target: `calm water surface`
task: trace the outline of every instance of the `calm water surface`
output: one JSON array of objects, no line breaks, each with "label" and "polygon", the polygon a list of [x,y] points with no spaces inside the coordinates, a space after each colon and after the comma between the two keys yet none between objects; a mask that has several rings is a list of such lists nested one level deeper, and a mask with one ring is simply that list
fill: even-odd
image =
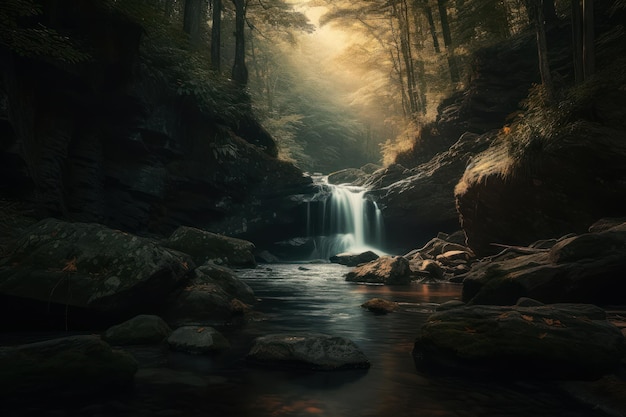
[{"label": "calm water surface", "polygon": [[[3,413],[7,416],[43,415],[66,416],[213,416],[296,417],[317,416],[340,417],[418,417],[521,417],[562,416],[566,417],[603,416],[600,412],[582,406],[563,394],[550,382],[541,383],[486,381],[479,378],[444,377],[420,374],[415,370],[411,356],[413,341],[421,325],[440,303],[460,297],[460,286],[453,284],[415,284],[404,288],[346,283],[343,276],[349,268],[333,264],[284,264],[237,271],[239,276],[252,287],[260,300],[256,308],[260,316],[242,329],[224,329],[234,348],[218,357],[192,356],[152,347],[130,349],[139,360],[141,368],[137,375],[135,391],[128,396],[94,403],[77,399],[71,406],[45,406],[34,403]],[[372,363],[371,369],[334,372],[315,372],[259,369],[249,367],[243,359],[254,338],[261,335],[284,332],[319,332],[351,338],[365,353]],[[376,315],[361,308],[360,304],[375,296],[398,302],[400,310],[388,315]]]}]

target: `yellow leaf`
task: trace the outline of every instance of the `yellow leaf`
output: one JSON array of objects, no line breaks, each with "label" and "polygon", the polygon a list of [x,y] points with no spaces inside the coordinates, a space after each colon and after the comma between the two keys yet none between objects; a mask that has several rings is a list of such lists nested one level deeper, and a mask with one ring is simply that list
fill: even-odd
[{"label": "yellow leaf", "polygon": [[505,319],[509,317],[510,312],[504,312],[502,313],[496,318],[501,319]]},{"label": "yellow leaf", "polygon": [[554,320],[550,318],[543,318],[543,320],[548,326],[552,326],[554,324]]},{"label": "yellow leaf", "polygon": [[547,335],[547,333],[545,332],[543,333],[542,333],[537,337],[540,339],[544,339]]},{"label": "yellow leaf", "polygon": [[532,322],[534,321],[534,317],[529,315],[522,315],[522,317],[525,321]]},{"label": "yellow leaf", "polygon": [[202,327],[198,329],[197,328],[197,333],[200,333],[204,331],[205,329],[206,328]]},{"label": "yellow leaf", "polygon": [[75,272],[77,271],[76,258],[74,258],[66,262],[65,266],[63,267],[62,272]]}]

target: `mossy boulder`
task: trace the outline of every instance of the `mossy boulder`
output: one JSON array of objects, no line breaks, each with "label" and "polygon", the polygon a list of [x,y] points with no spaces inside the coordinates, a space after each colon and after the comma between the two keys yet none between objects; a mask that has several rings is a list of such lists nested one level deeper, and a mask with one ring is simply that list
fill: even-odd
[{"label": "mossy boulder", "polygon": [[361,253],[349,253],[345,252],[330,257],[329,259],[331,263],[336,263],[352,267],[378,259],[379,255],[372,251],[366,251]]},{"label": "mossy boulder", "polygon": [[256,298],[251,288],[245,283],[237,278],[230,269],[212,264],[206,264],[196,269],[187,285],[172,295],[166,304],[164,316],[167,321],[174,326],[179,326],[195,324],[202,325],[221,325],[230,322],[234,316],[241,315],[241,305],[232,301],[237,300],[247,305],[256,303]]},{"label": "mossy boulder", "polygon": [[373,298],[360,305],[364,308],[374,313],[379,314],[385,314],[390,313],[394,311],[398,308],[398,304],[399,303],[379,298]]},{"label": "mossy boulder", "polygon": [[80,396],[107,395],[112,391],[118,391],[130,388],[138,366],[134,358],[125,352],[113,349],[97,336],[73,336],[18,346],[0,347],[0,391],[6,398],[27,396],[36,398],[42,396]]},{"label": "mossy boulder", "polygon": [[197,265],[201,265],[211,260],[218,261],[230,266],[249,267],[256,267],[256,261],[253,253],[255,246],[251,242],[226,236],[220,235],[192,227],[180,226],[163,244],[164,246],[189,254]]},{"label": "mossy boulder", "polygon": [[441,370],[454,373],[467,373],[480,376],[489,375],[511,378],[551,378],[555,379],[596,378],[616,370],[624,353],[624,338],[618,328],[609,323],[603,310],[591,305],[556,304],[530,307],[510,306],[462,306],[433,314],[421,328],[413,349],[413,357],[417,368],[424,371]]},{"label": "mossy boulder", "polygon": [[370,368],[370,363],[365,355],[354,342],[343,337],[310,333],[300,334],[274,334],[257,338],[247,357],[248,361],[254,364],[268,367],[289,368],[300,368],[325,371],[361,368]]},{"label": "mossy boulder", "polygon": [[228,341],[222,334],[212,327],[204,326],[184,326],[177,329],[168,337],[167,341],[171,349],[174,350],[192,354],[204,354],[213,353],[227,349],[231,346]]},{"label": "mossy boulder", "polygon": [[94,223],[74,223],[45,218],[25,231],[8,250],[9,256],[0,263],[0,293],[9,296],[29,299],[48,304],[52,303],[82,308],[128,319],[139,312],[158,309],[170,293],[187,279],[189,272],[194,269],[194,263],[188,255],[162,247],[152,240],[135,236]]},{"label": "mossy boulder", "polygon": [[172,330],[163,319],[158,316],[152,315],[140,315],[117,325],[110,327],[103,336],[104,340],[113,345],[125,345],[154,344],[159,343],[165,340],[170,334]]}]

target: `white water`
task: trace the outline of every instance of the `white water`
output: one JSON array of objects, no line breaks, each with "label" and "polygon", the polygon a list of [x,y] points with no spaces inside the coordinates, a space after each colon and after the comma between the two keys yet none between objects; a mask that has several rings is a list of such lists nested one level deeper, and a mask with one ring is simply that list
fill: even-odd
[{"label": "white water", "polygon": [[370,250],[379,254],[383,253],[381,249],[383,234],[382,214],[376,203],[365,198],[366,188],[347,185],[336,185],[328,184],[327,177],[313,177],[320,188],[320,192],[312,199],[307,208],[307,234],[314,239],[315,249],[310,258],[317,259],[327,259],[336,254],[345,252],[354,253],[360,253]]}]

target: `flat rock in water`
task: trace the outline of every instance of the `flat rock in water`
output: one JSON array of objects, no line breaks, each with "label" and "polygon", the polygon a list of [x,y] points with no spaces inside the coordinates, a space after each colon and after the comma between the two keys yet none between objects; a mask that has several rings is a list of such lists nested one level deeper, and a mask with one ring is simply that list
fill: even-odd
[{"label": "flat rock in water", "polygon": [[360,253],[341,253],[330,257],[330,262],[348,266],[352,267],[375,260],[380,257],[374,252],[370,251]]},{"label": "flat rock in water", "polygon": [[417,368],[421,370],[443,370],[455,373],[467,373],[475,375],[496,375],[500,377],[520,378],[578,379],[595,378],[614,371],[619,367],[624,347],[624,338],[619,329],[608,322],[603,310],[592,305],[556,304],[530,307],[510,306],[474,306],[458,307],[433,314],[421,328],[413,349],[413,356]]},{"label": "flat rock in water", "polygon": [[376,313],[381,314],[385,314],[390,313],[396,310],[399,303],[386,300],[379,298],[374,298],[367,301],[360,306],[370,311]]},{"label": "flat rock in water", "polygon": [[410,273],[409,262],[403,257],[398,256],[394,257],[388,256],[383,256],[373,261],[355,268],[354,270],[346,274],[346,280],[354,282],[377,283],[392,285],[405,285],[410,283]]},{"label": "flat rock in water", "polygon": [[364,368],[370,368],[370,362],[356,344],[350,340],[342,337],[319,334],[305,333],[303,334],[274,334],[257,338],[247,357],[248,361],[255,364],[271,367],[291,367],[318,370],[334,370]]},{"label": "flat rock in water", "polygon": [[227,349],[230,345],[227,339],[215,329],[211,327],[195,326],[184,326],[175,330],[169,337],[167,341],[172,350],[180,351],[193,354],[203,354],[215,352]]},{"label": "flat rock in water", "polygon": [[131,386],[138,366],[134,358],[124,351],[116,350],[96,336],[73,336],[17,346],[0,347],[0,390],[4,398],[19,397],[26,395],[36,398],[45,395],[104,395],[112,390],[122,390]]},{"label": "flat rock in water", "polygon": [[103,339],[109,343],[117,345],[157,344],[165,340],[170,334],[172,330],[162,318],[154,315],[140,315],[117,325],[110,327],[104,334]]}]

